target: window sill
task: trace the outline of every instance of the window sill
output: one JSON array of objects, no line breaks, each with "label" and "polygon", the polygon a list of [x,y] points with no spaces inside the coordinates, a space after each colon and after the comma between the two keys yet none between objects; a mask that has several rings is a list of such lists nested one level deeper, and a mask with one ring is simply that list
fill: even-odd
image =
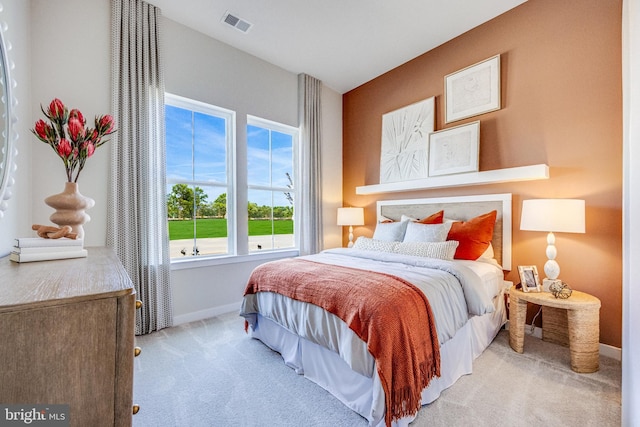
[{"label": "window sill", "polygon": [[268,261],[291,257],[295,257],[299,255],[299,249],[290,249],[286,250],[272,251],[242,255],[211,256],[191,257],[185,259],[175,259],[171,261],[171,271],[198,268],[239,263],[261,261]]}]

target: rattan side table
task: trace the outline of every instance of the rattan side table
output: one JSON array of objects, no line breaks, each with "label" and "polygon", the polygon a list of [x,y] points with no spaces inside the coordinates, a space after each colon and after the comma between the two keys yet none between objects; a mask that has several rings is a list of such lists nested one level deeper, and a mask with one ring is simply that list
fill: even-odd
[{"label": "rattan side table", "polygon": [[574,290],[568,299],[558,299],[548,292],[525,292],[512,286],[509,291],[510,302],[509,319],[510,347],[518,353],[524,353],[524,331],[526,318],[527,302],[542,306],[542,320],[543,340],[569,346],[572,370],[581,373],[590,373],[599,370],[599,312],[601,305],[600,299],[586,293]]}]

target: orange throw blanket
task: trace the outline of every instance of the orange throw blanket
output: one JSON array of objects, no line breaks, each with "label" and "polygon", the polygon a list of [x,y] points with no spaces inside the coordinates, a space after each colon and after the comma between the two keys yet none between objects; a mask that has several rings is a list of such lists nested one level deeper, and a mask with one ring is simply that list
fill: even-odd
[{"label": "orange throw blanket", "polygon": [[320,263],[295,258],[270,262],[258,266],[251,275],[245,290],[245,295],[260,292],[275,292],[294,299],[319,306],[341,318],[367,345],[369,351],[375,359],[379,376],[385,393],[386,407],[385,421],[387,426],[394,420],[417,413],[421,405],[421,393],[433,377],[440,375],[440,363],[439,344],[433,314],[426,296],[411,283],[392,275]]}]

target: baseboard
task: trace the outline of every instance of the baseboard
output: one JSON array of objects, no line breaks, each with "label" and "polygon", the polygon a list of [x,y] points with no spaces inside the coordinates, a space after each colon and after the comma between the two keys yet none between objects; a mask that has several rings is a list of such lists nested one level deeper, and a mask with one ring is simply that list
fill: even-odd
[{"label": "baseboard", "polygon": [[607,357],[612,358],[618,361],[621,361],[622,357],[622,352],[621,348],[616,347],[600,343],[599,348],[600,355]]},{"label": "baseboard", "polygon": [[[599,352],[601,356],[612,358],[621,362],[622,354],[621,348],[619,348],[601,343],[599,345]],[[539,327],[535,327],[532,334],[531,331],[531,325],[525,323],[525,333],[542,340],[542,329]],[[505,329],[509,330],[509,320],[505,325]]]},{"label": "baseboard", "polygon": [[174,326],[201,320],[232,312],[239,312],[240,307],[242,302],[238,300],[238,302],[222,306],[215,307],[207,309],[175,316],[174,317],[173,321]]}]

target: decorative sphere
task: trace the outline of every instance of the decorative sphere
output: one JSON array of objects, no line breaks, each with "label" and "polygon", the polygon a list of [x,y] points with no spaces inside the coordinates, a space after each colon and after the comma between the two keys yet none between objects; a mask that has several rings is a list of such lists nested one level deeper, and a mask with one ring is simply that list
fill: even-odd
[{"label": "decorative sphere", "polygon": [[555,298],[564,299],[569,298],[572,293],[571,289],[566,283],[562,282],[557,282],[550,285],[549,290],[554,296]]}]

